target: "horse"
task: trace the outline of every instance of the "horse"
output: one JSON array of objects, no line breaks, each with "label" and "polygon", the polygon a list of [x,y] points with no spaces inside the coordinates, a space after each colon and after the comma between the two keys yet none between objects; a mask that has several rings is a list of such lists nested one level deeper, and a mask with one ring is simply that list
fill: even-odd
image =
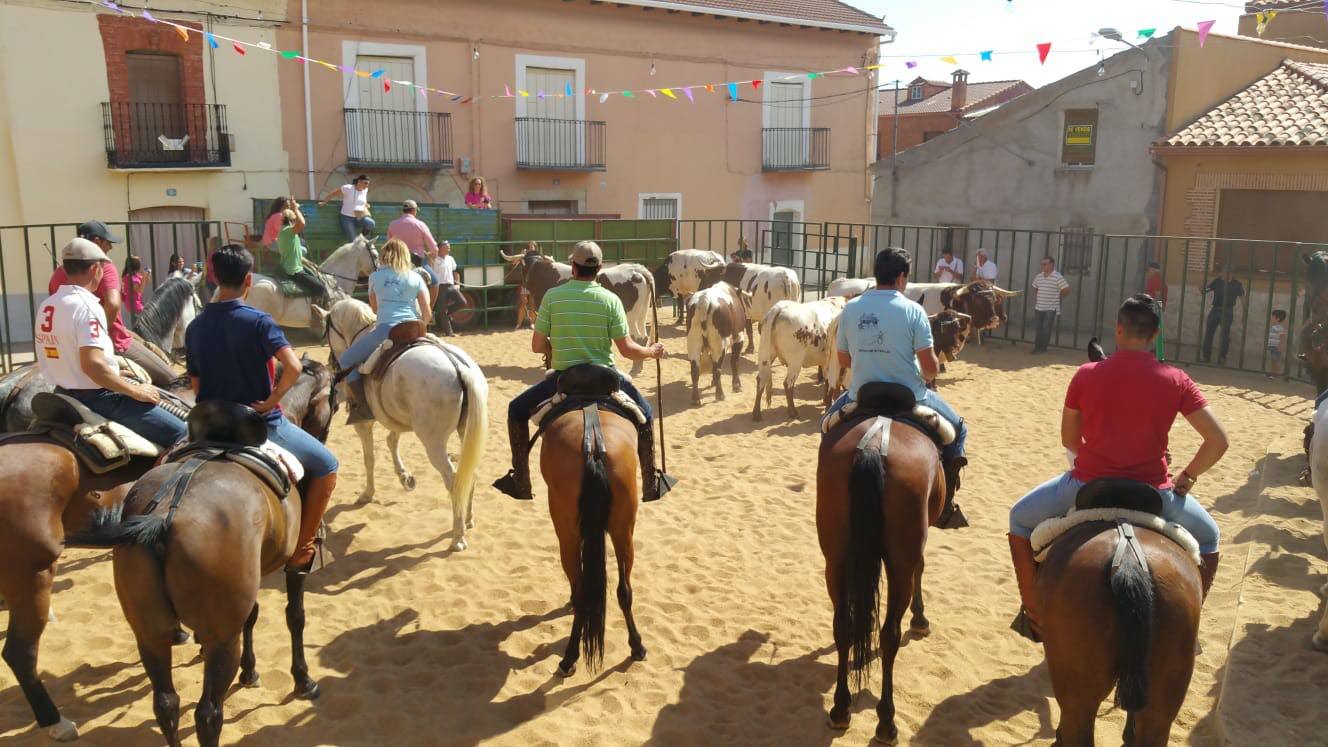
[{"label": "horse", "polygon": [[[820,548],[825,559],[825,583],[834,610],[833,627],[838,663],[833,705],[827,721],[832,729],[846,730],[850,721],[849,672],[859,688],[868,680],[865,670],[874,654],[873,638],[878,635],[880,577],[883,562],[887,578],[886,614],[879,631],[884,690],[877,705],[878,723],[874,741],[893,745],[898,739],[894,702],[894,663],[901,642],[903,612],[911,607],[910,632],[923,637],[931,630],[923,608],[922,579],[927,528],[939,518],[947,490],[935,440],[914,426],[882,415],[863,419],[846,417],[827,432],[820,445],[817,472],[816,524]],[[874,396],[866,385],[859,399],[859,413],[869,404],[875,409]],[[876,410],[882,412],[908,412],[914,409],[907,401]],[[931,424],[943,431],[950,426],[936,418]]]},{"label": "horse", "polygon": [[[1324,519],[1322,532],[1325,544],[1328,547],[1328,421],[1328,408],[1320,403],[1315,412],[1308,448],[1310,480],[1322,506]],[[1326,610],[1311,641],[1315,649],[1324,652],[1328,652],[1328,610]],[[1328,596],[1328,583],[1320,589],[1321,594]]]},{"label": "horse", "polygon": [[[478,365],[460,348],[437,340],[435,345],[421,345],[401,354],[382,375],[367,376],[364,391],[376,419],[354,424],[361,443],[367,480],[359,501],[370,501],[376,492],[373,426],[376,421],[389,430],[386,440],[398,478],[405,489],[414,490],[416,481],[399,456],[399,443],[402,433],[414,432],[424,446],[431,464],[441,475],[451,497],[453,512],[453,552],[467,549],[466,529],[473,528],[473,491],[488,435],[488,383]],[[325,338],[336,361],[359,335],[376,326],[376,316],[367,304],[349,298],[334,305],[327,316]],[[460,461],[454,466],[448,452],[448,442],[454,431],[461,435]]]},{"label": "horse", "polygon": [[[256,273],[246,299],[246,303],[271,315],[280,326],[292,328],[309,328],[321,333],[328,312],[319,307],[308,297],[287,297],[282,293],[278,278]],[[347,298],[358,283],[378,267],[378,252],[372,240],[360,235],[351,242],[340,247],[318,267],[320,278],[327,289],[330,305]]]},{"label": "horse", "polygon": [[637,454],[637,426],[616,413],[598,410],[592,403],[588,409],[577,409],[555,417],[546,427],[539,465],[548,489],[549,510],[559,543],[561,562],[571,588],[571,601],[574,613],[571,636],[556,673],[564,678],[573,675],[582,651],[592,672],[601,664],[604,645],[607,587],[604,533],[610,535],[618,567],[617,599],[626,621],[631,658],[643,662],[647,654],[632,614],[633,591],[630,578],[634,562],[633,536],[639,500],[640,470]]},{"label": "horse", "polygon": [[164,281],[154,292],[151,300],[137,316],[132,331],[145,341],[168,353],[183,348],[185,331],[202,307],[198,297],[198,285],[180,277],[171,277]]},{"label": "horse", "polygon": [[1301,255],[1307,266],[1307,288],[1305,296],[1304,317],[1307,323],[1312,323],[1328,321],[1328,295],[1322,292],[1328,288],[1328,252],[1320,250],[1309,254]]},{"label": "horse", "polygon": [[[301,507],[300,493],[284,481],[281,491],[250,468],[209,451],[200,452],[187,447],[173,460],[152,469],[138,481],[115,510],[99,510],[90,527],[70,537],[84,546],[112,547],[116,594],[136,639],[143,666],[152,685],[154,714],[169,746],[178,747],[179,701],[172,679],[171,632],[182,623],[194,631],[204,663],[203,688],[194,714],[198,740],[205,747],[218,745],[224,718],[223,705],[238,669],[242,686],[253,687],[259,683],[251,637],[259,614],[257,599],[261,577],[283,568],[297,546]],[[260,414],[244,406],[211,402],[198,405],[190,417],[191,440],[202,441],[201,447],[256,446],[266,439],[266,426]],[[303,650],[305,575],[287,570],[287,622],[292,642],[294,697],[311,701],[320,695],[318,684],[309,674]]]},{"label": "horse", "polygon": [[[49,616],[50,596],[57,563],[69,535],[87,528],[97,510],[119,506],[130,485],[151,468],[152,459],[140,459],[104,475],[91,474],[68,450],[42,435],[13,435],[0,442],[0,537],[0,594],[9,605],[9,623],[2,656],[16,677],[40,727],[58,741],[70,741],[78,737],[77,724],[62,716],[35,674],[40,640]],[[285,415],[305,413],[300,424],[314,434],[326,432],[336,405],[331,399],[331,377],[325,366],[308,360],[300,381],[281,401]]]}]

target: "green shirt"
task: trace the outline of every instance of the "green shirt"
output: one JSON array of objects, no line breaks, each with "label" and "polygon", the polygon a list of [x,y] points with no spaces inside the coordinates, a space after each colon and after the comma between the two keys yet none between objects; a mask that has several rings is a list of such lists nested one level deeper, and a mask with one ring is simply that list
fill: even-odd
[{"label": "green shirt", "polygon": [[293,275],[303,270],[302,260],[304,252],[300,238],[293,226],[287,225],[280,230],[276,242],[280,257],[280,266],[287,275]]},{"label": "green shirt", "polygon": [[573,279],[563,285],[550,289],[542,299],[534,329],[549,338],[553,352],[552,369],[561,371],[578,364],[591,363],[614,367],[613,341],[628,336],[627,322],[621,299],[595,282]]}]

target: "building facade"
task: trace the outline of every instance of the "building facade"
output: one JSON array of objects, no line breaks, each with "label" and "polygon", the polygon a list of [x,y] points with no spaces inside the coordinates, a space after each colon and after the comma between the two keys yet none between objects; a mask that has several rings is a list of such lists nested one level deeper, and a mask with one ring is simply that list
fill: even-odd
[{"label": "building facade", "polygon": [[969,72],[960,69],[953,72],[951,82],[945,83],[918,78],[904,85],[880,94],[876,158],[880,159],[921,144],[958,127],[964,122],[991,112],[996,108],[1034,89],[1027,82],[1015,80],[969,83]]},{"label": "building facade", "polygon": [[[280,68],[283,141],[291,155],[289,181],[298,196],[324,195],[360,172],[372,177],[371,200],[392,215],[401,199],[460,206],[470,177],[483,176],[497,207],[506,213],[666,218],[865,219],[869,211],[875,78],[870,75],[797,75],[851,67],[860,70],[876,62],[879,41],[893,34],[880,20],[832,0],[754,4],[737,0],[597,3],[544,0],[443,1],[401,0],[373,4],[336,0],[308,4],[308,29],[300,28],[301,3],[293,0],[286,12],[294,21],[277,32],[281,48],[300,49],[307,30],[308,56],[335,62],[352,71],[384,70],[387,76],[457,93],[457,97],[415,95],[408,87],[385,90],[378,79],[289,64]],[[707,91],[704,84],[744,80],[735,102],[722,84]],[[693,85],[694,102],[677,89],[672,99],[658,89]],[[614,94],[602,104],[598,91],[635,91],[633,99]]]},{"label": "building facade", "polygon": [[1245,5],[1245,11],[1239,20],[1238,34],[1245,37],[1258,38],[1270,41],[1280,41],[1298,45],[1328,48],[1328,29],[1324,21],[1324,7],[1321,3],[1309,2],[1305,0],[1249,0]]}]

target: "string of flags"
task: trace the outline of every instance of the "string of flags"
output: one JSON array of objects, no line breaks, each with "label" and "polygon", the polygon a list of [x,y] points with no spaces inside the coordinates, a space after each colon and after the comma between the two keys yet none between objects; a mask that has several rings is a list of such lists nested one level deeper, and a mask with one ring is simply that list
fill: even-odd
[{"label": "string of flags", "polygon": [[[153,16],[147,8],[137,12],[121,7],[113,0],[88,0],[120,15],[139,16],[148,22],[170,26],[187,43],[191,34],[200,35],[212,50],[219,49],[222,43],[228,43],[237,55],[244,56],[255,49],[277,54],[283,59],[320,66],[332,71],[380,81],[384,92],[390,92],[394,86],[416,90],[422,97],[430,93],[446,97],[453,103],[464,105],[495,99],[596,97],[601,105],[614,97],[633,100],[643,94],[655,99],[662,97],[677,101],[679,92],[694,104],[696,92],[725,93],[730,100],[739,101],[740,90],[747,86],[758,90],[764,80],[731,81],[629,90],[600,91],[591,87],[579,92],[568,82],[562,91],[524,90],[505,84],[503,95],[466,95],[405,80],[389,79],[383,69],[363,70],[302,55],[299,50],[277,50],[268,42],[247,42]],[[889,65],[885,62],[857,67],[851,65],[835,69],[785,75],[777,81],[812,80],[827,76],[846,76],[871,75]],[[1211,20],[1197,23],[1199,46],[1203,46],[1215,22]],[[1041,42],[1034,47],[1040,62],[1044,66],[1052,50],[1052,42]],[[980,50],[976,54],[979,62],[992,62],[995,54],[1019,54],[1015,51]],[[1257,14],[1259,35],[1276,14],[1276,10]],[[917,57],[935,57],[951,66],[960,64],[959,55],[913,55]],[[1142,42],[1154,38],[1156,27],[1137,30],[1137,39]],[[917,59],[904,59],[904,69],[912,70],[920,64]],[[1328,0],[1324,0],[1325,14],[1328,14]]]}]

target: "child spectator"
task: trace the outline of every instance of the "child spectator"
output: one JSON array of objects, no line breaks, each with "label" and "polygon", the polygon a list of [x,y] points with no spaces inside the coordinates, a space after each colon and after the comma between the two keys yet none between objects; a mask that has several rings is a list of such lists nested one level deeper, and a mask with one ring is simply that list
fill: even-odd
[{"label": "child spectator", "polygon": [[1272,324],[1269,330],[1268,349],[1270,372],[1267,377],[1271,378],[1282,375],[1284,367],[1287,334],[1285,323],[1288,313],[1284,310],[1279,309],[1271,312]]},{"label": "child spectator", "polygon": [[144,310],[143,294],[144,283],[150,281],[151,275],[151,270],[143,270],[140,258],[136,255],[129,255],[123,267],[121,275],[123,285],[121,290],[123,305],[126,311],[135,316]]}]

